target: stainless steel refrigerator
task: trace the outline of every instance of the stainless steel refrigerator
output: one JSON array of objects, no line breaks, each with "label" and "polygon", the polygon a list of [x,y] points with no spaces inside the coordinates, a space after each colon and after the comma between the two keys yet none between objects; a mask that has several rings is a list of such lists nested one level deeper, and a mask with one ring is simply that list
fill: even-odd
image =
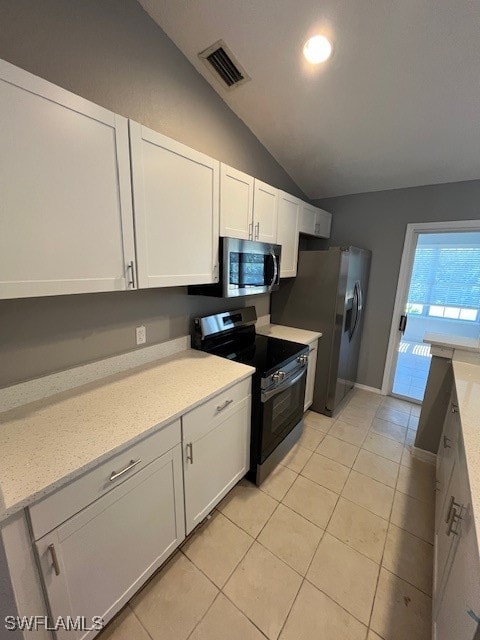
[{"label": "stainless steel refrigerator", "polygon": [[324,251],[299,251],[297,277],[280,282],[280,290],[272,294],[271,307],[271,319],[273,323],[322,332],[319,343],[314,395],[312,409],[330,416],[353,387],[356,380],[371,255],[369,251],[353,247],[333,247]]}]

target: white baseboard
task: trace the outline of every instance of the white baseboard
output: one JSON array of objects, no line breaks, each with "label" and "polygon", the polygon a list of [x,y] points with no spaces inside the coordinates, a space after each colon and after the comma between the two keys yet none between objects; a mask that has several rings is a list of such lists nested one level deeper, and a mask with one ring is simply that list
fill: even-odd
[{"label": "white baseboard", "polygon": [[384,394],[383,394],[381,389],[372,387],[358,383],[355,383],[355,388],[356,388],[374,393],[382,395],[386,395]]},{"label": "white baseboard", "polygon": [[418,459],[432,464],[436,464],[436,454],[413,446],[411,452],[412,450],[412,456]]}]

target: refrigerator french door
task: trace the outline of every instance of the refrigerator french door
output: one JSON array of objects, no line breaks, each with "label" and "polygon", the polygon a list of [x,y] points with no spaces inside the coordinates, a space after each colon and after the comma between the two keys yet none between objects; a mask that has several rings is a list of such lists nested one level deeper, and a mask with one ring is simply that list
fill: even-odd
[{"label": "refrigerator french door", "polygon": [[330,416],[353,387],[356,379],[371,253],[355,247],[333,247],[324,251],[300,251],[296,278],[281,282],[279,291],[272,295],[271,314],[272,322],[320,332],[323,334],[319,342],[314,394],[312,409]]}]

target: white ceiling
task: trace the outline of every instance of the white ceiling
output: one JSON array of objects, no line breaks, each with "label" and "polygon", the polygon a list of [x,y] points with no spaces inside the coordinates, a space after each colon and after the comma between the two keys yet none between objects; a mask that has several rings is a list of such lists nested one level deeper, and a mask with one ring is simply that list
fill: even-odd
[{"label": "white ceiling", "polygon": [[[240,117],[310,198],[480,178],[480,1],[474,0],[138,0],[236,114]],[[198,58],[198,53],[219,39],[224,39],[252,80],[232,91],[225,89]],[[330,37],[334,44],[334,55],[330,61],[316,67],[309,66],[301,54],[304,41],[318,31]]]}]

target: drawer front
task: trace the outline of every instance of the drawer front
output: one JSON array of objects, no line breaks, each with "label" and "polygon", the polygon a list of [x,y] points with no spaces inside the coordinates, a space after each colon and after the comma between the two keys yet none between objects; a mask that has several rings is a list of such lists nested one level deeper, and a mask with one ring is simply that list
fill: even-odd
[{"label": "drawer front", "polygon": [[234,410],[237,404],[249,396],[251,391],[251,377],[246,380],[241,381],[185,415],[182,418],[183,440],[193,442],[207,434],[211,430],[215,428],[220,422]]},{"label": "drawer front", "polygon": [[168,451],[181,442],[181,424],[178,420],[173,423],[164,427],[113,457],[54,493],[33,505],[29,509],[34,539],[38,539],[133,475],[152,461]]}]

